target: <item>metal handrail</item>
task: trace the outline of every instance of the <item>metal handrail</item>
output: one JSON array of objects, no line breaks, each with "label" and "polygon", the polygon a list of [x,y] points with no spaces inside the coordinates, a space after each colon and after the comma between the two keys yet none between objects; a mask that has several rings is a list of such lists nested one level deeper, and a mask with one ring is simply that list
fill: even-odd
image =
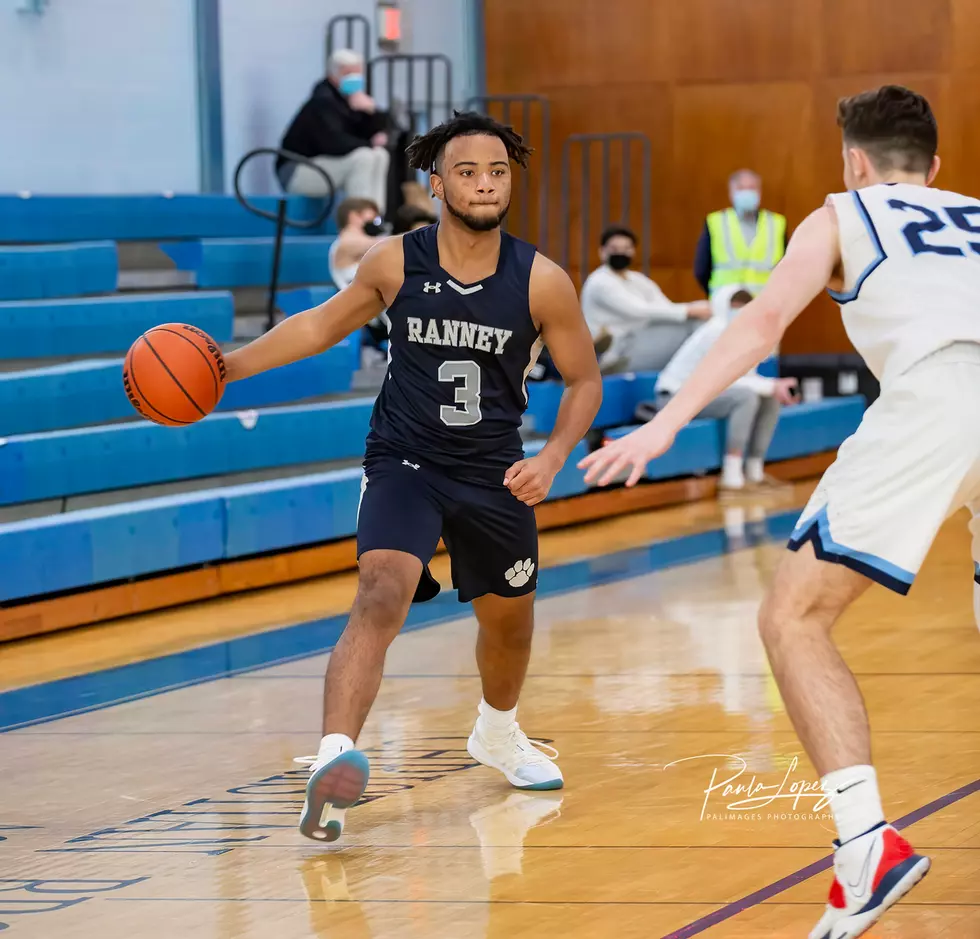
[{"label": "metal handrail", "polygon": [[[335,15],[328,23],[326,29],[326,60],[328,60],[336,48],[353,48],[355,25],[360,23],[363,27],[363,40],[361,54],[366,64],[369,59],[371,50],[371,24],[367,17],[361,14]],[[335,45],[334,36],[335,30],[341,26],[346,26],[346,43],[343,47]]]},{"label": "metal handrail", "polygon": [[[283,237],[287,225],[300,229],[310,229],[318,227],[331,214],[336,196],[336,188],[329,174],[313,160],[290,151],[277,148],[257,148],[245,154],[237,165],[233,180],[234,193],[240,204],[247,210],[260,217],[274,221],[276,225],[273,259],[267,307],[266,330],[271,329],[275,324],[276,297],[280,270]],[[273,155],[312,168],[324,179],[328,192],[323,209],[311,220],[291,219],[287,218],[288,197],[284,195],[279,199],[276,213],[270,212],[250,203],[241,190],[240,180],[244,168],[253,158],[262,155]]]},{"label": "metal handrail", "polygon": [[631,145],[639,140],[642,147],[641,241],[640,248],[644,273],[649,275],[652,244],[651,204],[652,170],[652,144],[648,135],[637,132],[621,133],[581,134],[571,135],[563,142],[561,188],[562,251],[562,265],[567,269],[569,265],[571,232],[570,221],[571,153],[573,146],[582,145],[582,170],[580,190],[581,220],[581,271],[584,277],[594,246],[590,244],[591,184],[591,167],[590,150],[593,143],[602,143],[602,155],[600,171],[601,187],[601,223],[603,228],[610,224],[610,163],[612,144],[622,144],[623,161],[621,195],[621,222],[628,219],[631,189]]}]

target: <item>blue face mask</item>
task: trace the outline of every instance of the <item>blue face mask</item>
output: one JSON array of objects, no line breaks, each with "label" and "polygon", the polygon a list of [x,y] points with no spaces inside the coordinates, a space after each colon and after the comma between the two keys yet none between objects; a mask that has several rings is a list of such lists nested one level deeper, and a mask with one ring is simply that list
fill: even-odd
[{"label": "blue face mask", "polygon": [[338,89],[343,96],[348,97],[354,94],[363,91],[365,86],[364,77],[362,73],[351,73],[342,77],[338,84]]},{"label": "blue face mask", "polygon": [[757,190],[751,189],[741,189],[733,191],[732,202],[734,208],[738,214],[743,215],[753,213],[758,211],[760,204],[760,194]]}]

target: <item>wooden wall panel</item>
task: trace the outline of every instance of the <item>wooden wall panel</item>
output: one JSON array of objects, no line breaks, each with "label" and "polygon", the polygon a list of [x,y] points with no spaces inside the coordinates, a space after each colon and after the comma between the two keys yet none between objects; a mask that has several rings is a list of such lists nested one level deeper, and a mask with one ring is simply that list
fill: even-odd
[{"label": "wooden wall panel", "polygon": [[[488,90],[492,93],[531,92],[548,95],[553,108],[550,254],[558,256],[560,144],[568,134],[636,130],[650,135],[653,146],[651,263],[659,283],[673,299],[690,299],[696,290],[691,269],[695,243],[706,213],[727,204],[727,176],[741,165],[757,169],[764,178],[764,205],[787,214],[791,228],[842,186],[837,99],[888,82],[904,83],[929,96],[940,122],[940,153],[945,163],[937,185],[979,194],[980,108],[980,0],[592,0],[485,0]],[[823,297],[794,324],[782,348],[789,352],[837,352],[850,350],[836,307]],[[570,233],[575,250],[571,273],[581,281],[578,260],[581,211],[574,186]],[[590,239],[598,233],[598,187],[590,198]],[[632,223],[639,225],[640,179],[632,185]]]},{"label": "wooden wall panel", "polygon": [[947,66],[950,71],[957,73],[980,71],[980,15],[980,4],[975,0],[951,0],[951,55]]},{"label": "wooden wall panel", "polygon": [[822,73],[829,76],[862,75],[893,71],[939,73],[949,67],[951,36],[951,6],[949,0],[823,0],[823,14],[820,22],[824,55]]},{"label": "wooden wall panel", "polygon": [[814,50],[811,36],[816,24],[816,4],[810,0],[758,0],[736,2],[729,0],[683,0],[679,2],[648,0],[649,6],[670,9],[670,21],[672,76],[678,82],[713,82],[784,81],[790,79],[806,79],[812,72]]}]

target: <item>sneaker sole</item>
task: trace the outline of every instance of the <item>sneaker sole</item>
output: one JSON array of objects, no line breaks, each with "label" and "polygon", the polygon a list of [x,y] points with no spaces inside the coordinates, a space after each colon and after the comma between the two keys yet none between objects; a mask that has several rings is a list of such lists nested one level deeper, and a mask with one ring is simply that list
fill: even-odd
[{"label": "sneaker sole", "polygon": [[530,784],[513,775],[501,765],[497,763],[475,738],[472,734],[467,741],[467,751],[471,757],[483,765],[501,772],[514,788],[527,791],[553,791],[563,788],[564,782],[562,777],[538,783]]},{"label": "sneaker sole", "polygon": [[369,777],[369,764],[367,759],[360,751],[352,750],[345,752],[312,774],[307,784],[306,800],[299,824],[299,831],[306,837],[319,842],[335,842],[343,831],[343,813],[363,796]]},{"label": "sneaker sole", "polygon": [[868,932],[877,921],[906,895],[924,878],[931,868],[931,859],[917,855],[908,859],[914,863],[900,876],[898,880],[887,892],[879,905],[867,912],[854,914],[839,922],[825,935],[824,939],[856,939]]}]

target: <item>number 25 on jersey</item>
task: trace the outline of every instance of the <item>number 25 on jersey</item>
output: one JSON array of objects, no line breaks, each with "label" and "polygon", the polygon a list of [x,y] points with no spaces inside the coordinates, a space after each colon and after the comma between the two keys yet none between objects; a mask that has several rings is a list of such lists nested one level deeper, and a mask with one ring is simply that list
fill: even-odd
[{"label": "number 25 on jersey", "polygon": [[[976,254],[980,254],[980,205],[970,205],[958,207],[946,207],[941,210],[945,217],[935,210],[898,199],[890,199],[887,204],[893,209],[906,213],[919,213],[924,219],[910,222],[901,230],[913,254],[933,253],[941,255],[963,257],[968,249]],[[958,231],[948,231],[950,224]]]}]

